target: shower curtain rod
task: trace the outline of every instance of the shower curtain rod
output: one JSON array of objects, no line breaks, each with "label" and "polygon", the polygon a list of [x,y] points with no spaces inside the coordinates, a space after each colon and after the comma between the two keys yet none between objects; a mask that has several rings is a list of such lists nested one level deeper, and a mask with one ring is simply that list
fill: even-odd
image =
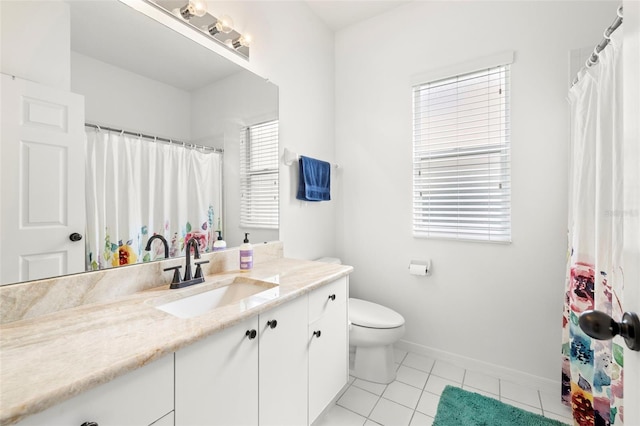
[{"label": "shower curtain rod", "polygon": [[[614,21],[604,32],[602,41],[594,48],[594,52],[592,54],[587,60],[584,67],[589,68],[596,64],[598,60],[599,54],[609,43],[611,34],[622,24],[623,20],[623,6],[618,6],[616,19]],[[572,83],[572,85],[576,84],[580,77],[576,76]]]},{"label": "shower curtain rod", "polygon": [[225,151],[220,148],[216,148],[203,145],[200,145],[159,137],[145,134],[137,132],[133,132],[99,125],[91,123],[85,123],[85,127],[88,127],[96,129],[100,131],[104,130],[144,138],[154,141],[158,141],[177,145],[181,145],[186,148],[198,149],[212,151],[218,153],[222,153]]}]

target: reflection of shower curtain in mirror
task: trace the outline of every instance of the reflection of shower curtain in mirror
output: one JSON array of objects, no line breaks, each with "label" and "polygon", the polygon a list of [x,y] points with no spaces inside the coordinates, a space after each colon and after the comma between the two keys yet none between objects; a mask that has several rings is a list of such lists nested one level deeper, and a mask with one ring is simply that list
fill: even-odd
[{"label": "reflection of shower curtain in mirror", "polygon": [[144,251],[147,240],[154,234],[161,234],[169,244],[171,257],[183,254],[185,242],[192,237],[196,237],[201,252],[212,251],[216,226],[220,214],[222,198],[221,171],[221,154],[185,148],[181,145],[159,143],[113,132],[90,130],[87,134],[86,176],[87,230],[86,236],[88,270],[92,270],[159,259],[165,255],[161,241],[154,241],[151,252]]}]

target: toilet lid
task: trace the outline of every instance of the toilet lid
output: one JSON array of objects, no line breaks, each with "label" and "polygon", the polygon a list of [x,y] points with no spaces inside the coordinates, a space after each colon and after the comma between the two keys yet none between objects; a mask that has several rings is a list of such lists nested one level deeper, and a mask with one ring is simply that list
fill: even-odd
[{"label": "toilet lid", "polygon": [[396,328],[404,325],[405,321],[401,315],[394,311],[386,307],[370,302],[359,299],[349,298],[349,319],[351,323],[359,326],[373,328]]}]

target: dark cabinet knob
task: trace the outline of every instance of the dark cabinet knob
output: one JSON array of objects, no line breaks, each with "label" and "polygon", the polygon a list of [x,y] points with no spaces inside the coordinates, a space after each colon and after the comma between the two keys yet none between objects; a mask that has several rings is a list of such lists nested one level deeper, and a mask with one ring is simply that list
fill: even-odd
[{"label": "dark cabinet knob", "polygon": [[85,422],[80,426],[99,426],[98,423],[94,422]]},{"label": "dark cabinet knob", "polygon": [[314,337],[320,338],[321,336],[321,332],[322,331],[318,330],[313,332],[313,336],[316,336]]},{"label": "dark cabinet knob", "polygon": [[267,322],[267,326],[268,326],[272,329],[276,328],[277,324],[277,320],[271,320]]},{"label": "dark cabinet knob", "polygon": [[250,340],[254,339],[257,335],[257,331],[254,329],[250,330],[247,330],[245,334],[246,337]]},{"label": "dark cabinet knob", "polygon": [[69,239],[74,242],[80,241],[82,239],[82,235],[74,232],[75,233],[73,233],[69,235]]},{"label": "dark cabinet knob", "polygon": [[640,320],[637,314],[629,312],[625,312],[620,323],[615,322],[610,316],[603,312],[591,310],[582,313],[579,318],[579,326],[587,335],[598,340],[608,340],[613,338],[614,336],[619,335],[623,337],[630,350],[640,351]]},{"label": "dark cabinet knob", "polygon": [[332,294],[328,296],[328,299],[332,301],[335,301],[336,297],[336,295],[334,294]]}]

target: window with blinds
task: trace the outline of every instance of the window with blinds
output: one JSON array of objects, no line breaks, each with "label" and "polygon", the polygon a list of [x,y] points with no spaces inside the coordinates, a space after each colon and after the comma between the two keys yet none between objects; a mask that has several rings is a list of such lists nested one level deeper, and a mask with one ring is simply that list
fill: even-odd
[{"label": "window with blinds", "polygon": [[241,133],[240,148],[240,188],[241,192],[240,209],[240,225],[244,227],[270,229],[277,229],[279,225],[279,185],[278,162],[278,121],[275,120],[243,128]]},{"label": "window with blinds", "polygon": [[511,242],[510,173],[510,110],[509,105],[510,79],[509,64],[414,86],[413,91],[414,112],[413,129],[413,232],[415,237],[439,237],[455,239],[505,242]]}]

